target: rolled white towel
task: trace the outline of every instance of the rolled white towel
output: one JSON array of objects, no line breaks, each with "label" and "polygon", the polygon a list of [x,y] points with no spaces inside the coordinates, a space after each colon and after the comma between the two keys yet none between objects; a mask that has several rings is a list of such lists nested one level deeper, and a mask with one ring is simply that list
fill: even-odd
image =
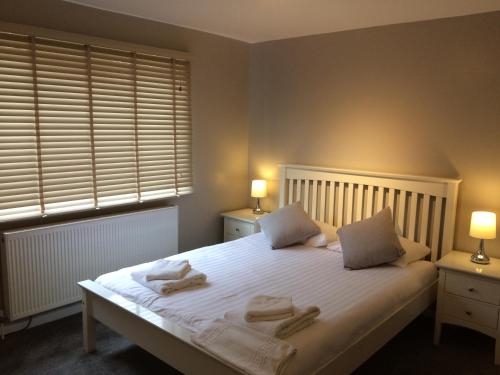
[{"label": "rolled white towel", "polygon": [[301,308],[295,307],[293,316],[285,319],[269,321],[262,321],[248,322],[244,317],[244,311],[238,310],[230,311],[225,313],[224,318],[238,324],[244,325],[250,328],[278,338],[283,339],[290,336],[312,324],[320,313],[320,309],[315,306],[309,306],[311,307]]},{"label": "rolled white towel", "polygon": [[244,317],[247,322],[259,321],[278,320],[288,318],[292,316],[294,311],[291,297],[276,297],[263,295],[259,295],[250,299],[247,304]]},{"label": "rolled white towel", "polygon": [[181,279],[190,271],[191,267],[188,260],[175,260],[159,259],[154,263],[150,269],[146,271],[146,281],[159,280],[176,280]]},{"label": "rolled white towel", "polygon": [[192,340],[195,344],[203,348],[217,357],[222,361],[239,369],[245,374],[258,375],[280,375],[284,372],[287,365],[297,350],[290,344],[286,342],[240,325],[232,323],[226,320],[217,319],[212,322],[202,331],[193,335]]},{"label": "rolled white towel", "polygon": [[146,281],[146,271],[132,272],[131,277],[137,282],[146,287],[151,289],[159,294],[168,294],[178,290],[194,286],[198,286],[204,284],[207,278],[205,274],[193,269],[191,269],[185,276],[185,277],[179,280],[156,280]]}]

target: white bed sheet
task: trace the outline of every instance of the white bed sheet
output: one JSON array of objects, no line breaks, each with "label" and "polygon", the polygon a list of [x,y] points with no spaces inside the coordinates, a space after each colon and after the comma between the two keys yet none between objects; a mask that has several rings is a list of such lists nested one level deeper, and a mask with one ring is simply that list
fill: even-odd
[{"label": "white bed sheet", "polygon": [[431,262],[418,261],[405,268],[386,266],[354,271],[344,270],[341,254],[322,248],[307,247],[300,245],[280,250],[272,250],[261,232],[235,241],[202,248],[173,256],[172,259],[188,259],[194,269],[207,273],[208,282],[206,286],[177,292],[167,296],[161,296],[132,280],[130,273],[148,267],[148,263],[127,268],[100,276],[96,282],[134,302],[143,305],[157,314],[174,320],[192,331],[199,331],[209,319],[222,318],[226,311],[242,307],[250,297],[259,294],[282,296],[292,296],[294,303],[301,306],[318,305],[322,312],[315,324],[286,339],[299,350],[287,369],[286,374],[309,374],[320,368],[368,330],[382,321],[437,278],[436,268]]}]

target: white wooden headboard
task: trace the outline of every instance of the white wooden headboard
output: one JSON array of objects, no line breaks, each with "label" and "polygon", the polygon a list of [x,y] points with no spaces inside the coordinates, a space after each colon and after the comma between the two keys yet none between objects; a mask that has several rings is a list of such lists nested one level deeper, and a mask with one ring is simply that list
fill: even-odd
[{"label": "white wooden headboard", "polygon": [[281,164],[280,169],[279,207],[295,202],[300,201],[311,218],[339,227],[346,224],[369,217],[388,205],[392,209],[396,229],[399,234],[414,241],[422,243],[431,248],[431,258],[433,262],[450,251],[453,247],[457,197],[460,180],[452,179],[382,173],[297,165]]}]

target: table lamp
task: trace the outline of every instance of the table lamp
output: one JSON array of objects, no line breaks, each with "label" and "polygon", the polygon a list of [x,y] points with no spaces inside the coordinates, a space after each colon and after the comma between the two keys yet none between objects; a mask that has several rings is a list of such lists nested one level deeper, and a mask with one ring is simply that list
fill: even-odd
[{"label": "table lamp", "polygon": [[260,198],[263,198],[267,196],[267,185],[266,180],[252,180],[251,189],[251,197],[256,198],[257,198],[257,201],[256,206],[253,210],[254,214],[263,214],[264,212],[260,207]]},{"label": "table lamp", "polygon": [[492,239],[496,238],[496,214],[492,212],[480,211],[474,211],[471,218],[470,231],[469,236],[480,239],[480,243],[479,247],[471,257],[471,261],[475,263],[483,264],[487,264],[491,261],[485,252],[484,247],[484,239]]}]

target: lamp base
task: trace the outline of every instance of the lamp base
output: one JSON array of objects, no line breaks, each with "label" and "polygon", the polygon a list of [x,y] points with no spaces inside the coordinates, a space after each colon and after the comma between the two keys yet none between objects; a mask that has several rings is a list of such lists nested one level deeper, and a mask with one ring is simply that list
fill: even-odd
[{"label": "lamp base", "polygon": [[260,200],[258,197],[257,200],[256,206],[253,210],[253,213],[257,215],[260,215],[265,213],[265,211],[260,208]]},{"label": "lamp base", "polygon": [[477,252],[473,254],[472,253],[471,260],[472,262],[480,264],[489,264],[490,262],[490,261],[489,257],[485,254],[480,254]]},{"label": "lamp base", "polygon": [[484,241],[485,240],[481,239],[480,246],[471,257],[471,261],[475,263],[482,264],[488,264],[490,263],[490,259],[485,252],[484,247]]}]

